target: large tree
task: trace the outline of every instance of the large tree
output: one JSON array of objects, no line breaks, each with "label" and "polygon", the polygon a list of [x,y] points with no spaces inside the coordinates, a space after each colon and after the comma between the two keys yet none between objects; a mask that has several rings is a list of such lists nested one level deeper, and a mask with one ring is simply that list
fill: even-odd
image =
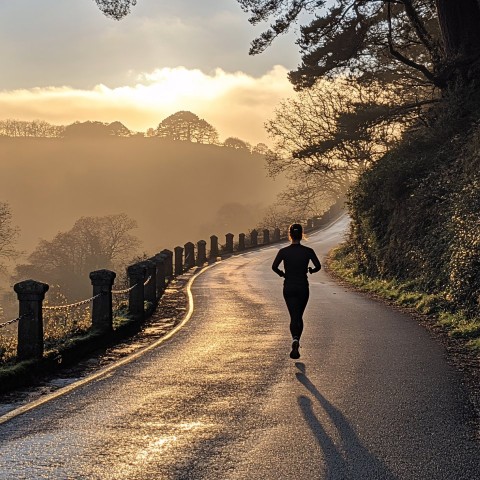
[{"label": "large tree", "polygon": [[213,126],[203,119],[201,119],[194,113],[187,111],[179,111],[162,120],[154,132],[154,136],[180,141],[186,141],[199,143],[214,144],[218,143],[218,132]]},{"label": "large tree", "polygon": [[290,79],[298,89],[312,86],[317,78],[340,73],[352,73],[362,80],[372,77],[408,81],[415,85],[427,82],[442,89],[458,79],[459,75],[465,78],[472,78],[478,67],[480,48],[480,2],[473,0],[338,0],[331,2],[321,1],[305,0],[238,0],[244,10],[251,13],[250,21],[255,24],[274,18],[271,27],[252,43],[251,54],[259,53],[269,46],[276,37],[286,32],[299,19],[302,12],[311,13],[311,22],[301,26],[298,42],[302,56],[302,63],[298,69],[290,73]]},{"label": "large tree", "polygon": [[36,248],[28,258],[29,264],[17,265],[16,279],[37,278],[51,284],[59,285],[61,290],[69,299],[81,297],[89,293],[89,272],[100,269],[114,269],[123,268],[124,264],[136,251],[140,241],[130,232],[137,227],[136,221],[124,214],[117,214],[100,217],[83,217],[76,221],[73,227],[68,232],[60,232],[51,240],[41,240]]}]

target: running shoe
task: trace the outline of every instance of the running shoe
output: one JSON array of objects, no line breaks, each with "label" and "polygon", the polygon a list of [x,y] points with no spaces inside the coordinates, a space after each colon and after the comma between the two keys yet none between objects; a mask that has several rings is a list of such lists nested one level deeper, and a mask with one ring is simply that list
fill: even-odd
[{"label": "running shoe", "polygon": [[290,353],[290,358],[295,359],[296,359],[300,358],[299,347],[299,341],[300,340],[294,339],[292,343],[292,350]]}]

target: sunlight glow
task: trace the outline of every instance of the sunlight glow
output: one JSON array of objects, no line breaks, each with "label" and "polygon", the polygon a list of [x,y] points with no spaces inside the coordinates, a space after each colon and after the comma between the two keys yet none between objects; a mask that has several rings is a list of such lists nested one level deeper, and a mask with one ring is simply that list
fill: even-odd
[{"label": "sunlight glow", "polygon": [[15,118],[21,120],[41,119],[56,124],[67,124],[77,121],[95,120],[109,122],[119,120],[132,130],[143,131],[158,124],[165,117],[180,110],[189,110],[204,118],[218,129],[221,137],[236,136],[252,142],[265,141],[266,137],[262,124],[273,114],[273,109],[280,100],[290,95],[293,91],[287,79],[287,70],[281,66],[277,66],[260,77],[253,77],[241,72],[228,73],[218,68],[209,75],[197,69],[190,70],[183,67],[157,69],[152,72],[136,75],[134,84],[112,88],[100,83],[90,90],[82,90],[69,87],[50,87],[0,92],[0,107],[3,118]]}]

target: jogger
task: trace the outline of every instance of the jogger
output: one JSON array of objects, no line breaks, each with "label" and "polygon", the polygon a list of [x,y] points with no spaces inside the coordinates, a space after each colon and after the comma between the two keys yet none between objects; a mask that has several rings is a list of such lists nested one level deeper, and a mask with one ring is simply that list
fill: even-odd
[{"label": "jogger", "polygon": [[[285,278],[283,291],[283,295],[290,315],[290,330],[292,337],[292,350],[289,357],[296,359],[300,357],[299,350],[299,343],[303,330],[303,314],[309,299],[309,286],[307,276],[307,271],[311,274],[317,272],[321,269],[321,264],[313,249],[299,244],[303,237],[303,230],[301,224],[291,224],[289,231],[291,245],[283,248],[279,250],[272,266],[273,271],[280,276]],[[278,268],[282,260],[284,264],[284,272]],[[310,261],[312,261],[314,268],[308,266]]]}]

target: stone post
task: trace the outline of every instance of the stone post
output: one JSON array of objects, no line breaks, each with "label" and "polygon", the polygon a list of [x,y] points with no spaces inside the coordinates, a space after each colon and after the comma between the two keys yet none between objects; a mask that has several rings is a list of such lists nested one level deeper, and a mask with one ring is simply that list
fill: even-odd
[{"label": "stone post", "polygon": [[191,268],[195,265],[195,245],[191,242],[189,242],[184,245],[185,257],[185,269],[187,270]]},{"label": "stone post", "polygon": [[145,315],[144,304],[145,297],[144,294],[145,266],[140,263],[132,265],[127,268],[127,273],[129,280],[129,286],[134,287],[129,293],[129,313],[137,320],[143,320]]},{"label": "stone post", "polygon": [[93,300],[92,309],[92,330],[93,330],[99,333],[110,333],[113,329],[112,298],[112,287],[117,273],[109,270],[103,269],[102,270],[94,271],[89,274],[90,281],[93,287],[93,297],[100,295]]},{"label": "stone post", "polygon": [[250,236],[250,245],[253,246],[257,246],[258,244],[258,233],[255,229],[251,231]]},{"label": "stone post", "polygon": [[207,259],[206,254],[206,241],[202,240],[201,240],[197,242],[197,266],[202,266],[206,263]]},{"label": "stone post", "polygon": [[308,219],[307,222],[306,229],[309,230],[313,228],[313,219]]},{"label": "stone post", "polygon": [[245,249],[245,235],[244,233],[240,233],[239,235],[239,239],[238,250],[240,251],[244,251]]},{"label": "stone post", "polygon": [[281,235],[280,229],[278,227],[274,229],[273,237],[273,241],[276,242],[280,241]]},{"label": "stone post", "polygon": [[173,277],[173,253],[171,250],[165,249],[160,252],[161,253],[165,255],[165,276],[169,278]]},{"label": "stone post", "polygon": [[228,233],[225,235],[226,239],[225,252],[228,253],[233,253],[233,244],[234,234],[230,233]]},{"label": "stone post", "polygon": [[215,260],[219,255],[218,241],[218,237],[214,235],[213,234],[210,238],[210,251],[209,255],[210,259]]},{"label": "stone post", "polygon": [[148,280],[148,283],[144,287],[144,300],[149,302],[155,305],[157,297],[156,274],[156,264],[153,260],[148,260],[140,263],[145,267],[145,280]]},{"label": "stone post", "polygon": [[175,275],[177,276],[182,274],[183,272],[183,247],[178,246],[174,248],[175,256]]},{"label": "stone post", "polygon": [[18,335],[17,356],[19,360],[42,359],[44,346],[43,339],[43,330],[42,303],[49,286],[46,284],[32,280],[25,280],[14,285],[14,290],[17,294],[19,302],[19,314]]},{"label": "stone post", "polygon": [[265,245],[270,243],[270,233],[268,229],[264,229],[263,232],[263,244]]},{"label": "stone post", "polygon": [[157,298],[159,298],[163,293],[165,289],[166,280],[167,272],[167,265],[166,263],[168,260],[165,253],[159,253],[154,256],[154,260],[156,264],[156,278]]}]

